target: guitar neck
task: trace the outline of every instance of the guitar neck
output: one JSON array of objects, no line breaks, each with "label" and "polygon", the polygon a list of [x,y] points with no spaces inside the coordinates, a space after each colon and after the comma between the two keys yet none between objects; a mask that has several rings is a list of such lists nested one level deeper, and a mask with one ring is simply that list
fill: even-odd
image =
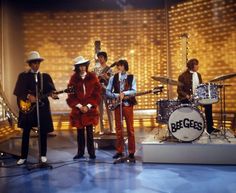
[{"label": "guitar neck", "polygon": [[[52,92],[48,93],[47,93],[40,96],[40,100],[41,99],[48,97],[49,97]],[[60,90],[62,91],[57,91],[53,93],[57,95],[60,94],[67,92],[64,90]]]},{"label": "guitar neck", "polygon": [[65,92],[65,90],[63,90],[54,92],[56,94],[61,94]]},{"label": "guitar neck", "polygon": [[102,71],[100,74],[100,75],[106,73],[113,67],[116,65],[116,62],[115,62],[109,66],[106,66]]},{"label": "guitar neck", "polygon": [[133,95],[129,95],[124,97],[126,99],[137,96],[141,96],[147,94],[152,93],[152,90],[148,90],[150,91],[139,92]]},{"label": "guitar neck", "polygon": [[141,96],[147,94],[152,93],[152,90],[147,90],[149,91],[139,92],[134,95],[136,96]]}]

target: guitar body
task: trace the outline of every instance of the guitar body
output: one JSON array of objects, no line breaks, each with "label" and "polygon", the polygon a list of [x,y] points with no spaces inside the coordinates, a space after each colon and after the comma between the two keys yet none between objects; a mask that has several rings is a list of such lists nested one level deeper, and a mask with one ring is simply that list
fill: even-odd
[{"label": "guitar body", "polygon": [[[36,106],[36,103],[32,103],[28,100],[25,100],[17,99],[17,104],[20,111],[21,112],[24,114],[27,114],[32,112]],[[68,87],[67,89],[60,91],[53,92],[56,94],[67,93],[74,93],[75,91],[76,90],[72,87]],[[39,105],[41,108],[44,104],[40,99],[42,99],[47,97],[52,93],[48,93],[48,94],[43,95],[39,97],[39,101]]]},{"label": "guitar body", "polygon": [[17,100],[17,103],[20,111],[25,114],[30,113],[32,110],[32,106],[34,106],[29,100],[23,101],[25,100],[19,100],[21,99]]},{"label": "guitar body", "polygon": [[[17,103],[20,111],[24,114],[28,114],[32,112],[36,106],[36,103],[32,103],[28,100],[24,101],[26,100],[19,100],[21,99],[17,100]],[[41,107],[45,104],[43,102],[39,101],[39,107]]]}]

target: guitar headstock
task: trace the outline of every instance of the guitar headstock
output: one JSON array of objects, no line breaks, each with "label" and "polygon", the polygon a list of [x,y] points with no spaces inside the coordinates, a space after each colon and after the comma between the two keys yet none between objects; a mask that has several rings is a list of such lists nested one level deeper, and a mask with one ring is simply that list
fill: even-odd
[{"label": "guitar headstock", "polygon": [[68,88],[63,91],[66,93],[71,94],[75,93],[75,87],[73,86],[68,86]]},{"label": "guitar headstock", "polygon": [[108,67],[111,68],[117,65],[117,62],[115,62]]},{"label": "guitar headstock", "polygon": [[164,86],[156,86],[158,87],[154,87],[153,91],[152,89],[153,94],[158,94],[162,92],[164,88]]}]

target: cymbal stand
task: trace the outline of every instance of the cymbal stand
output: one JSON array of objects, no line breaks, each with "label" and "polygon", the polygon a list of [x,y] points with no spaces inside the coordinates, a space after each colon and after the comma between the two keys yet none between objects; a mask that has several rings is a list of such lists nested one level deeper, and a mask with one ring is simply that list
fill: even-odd
[{"label": "cymbal stand", "polygon": [[[171,141],[172,140],[172,136],[168,128],[168,121],[167,124],[167,133],[166,131],[167,138],[161,141]],[[167,83],[167,96],[168,102],[170,99],[170,94],[169,89],[170,81],[168,78]]]},{"label": "cymbal stand", "polygon": [[170,96],[169,91],[169,86],[170,80],[167,80],[167,97],[168,101],[170,98],[169,94]]},{"label": "cymbal stand", "polygon": [[225,97],[226,99],[225,90],[225,85],[223,80],[220,84],[221,86],[222,84],[222,88],[220,88],[220,107],[221,105],[220,109],[221,107],[220,114],[221,114],[220,121],[221,121],[220,126],[222,130],[222,134],[226,140],[230,143],[230,141],[226,135],[226,104]]}]

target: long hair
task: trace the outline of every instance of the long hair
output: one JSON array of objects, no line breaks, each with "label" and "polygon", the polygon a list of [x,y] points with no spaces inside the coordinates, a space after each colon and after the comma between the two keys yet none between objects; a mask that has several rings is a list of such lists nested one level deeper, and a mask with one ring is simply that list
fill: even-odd
[{"label": "long hair", "polygon": [[86,72],[88,72],[88,69],[90,62],[86,62],[88,63],[79,64],[74,66],[74,70],[76,73],[80,73],[80,69],[79,66],[84,65],[82,66],[86,66]]},{"label": "long hair", "polygon": [[191,59],[187,62],[186,66],[189,70],[193,70],[194,66],[194,65],[198,65],[199,62],[196,58],[192,58],[194,59]]}]

